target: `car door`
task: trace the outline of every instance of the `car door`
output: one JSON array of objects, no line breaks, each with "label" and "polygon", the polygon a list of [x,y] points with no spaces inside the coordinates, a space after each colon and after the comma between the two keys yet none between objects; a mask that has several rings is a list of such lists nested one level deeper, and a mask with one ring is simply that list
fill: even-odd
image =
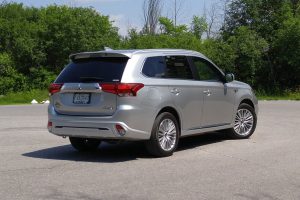
[{"label": "car door", "polygon": [[187,58],[186,56],[165,56],[166,69],[165,76],[168,80],[169,90],[172,96],[173,101],[176,106],[176,108],[180,114],[182,121],[182,130],[191,130],[199,128],[202,116],[201,113],[203,102],[203,93],[199,92],[199,88],[195,80]]},{"label": "car door", "polygon": [[234,107],[234,93],[233,89],[229,88],[223,80],[224,80],[222,72],[217,68],[209,61],[203,58],[197,57],[191,57],[190,59],[194,67],[197,74],[197,79],[202,83],[203,91],[203,98],[202,121],[202,128],[215,127],[230,124],[232,120],[232,115]]}]

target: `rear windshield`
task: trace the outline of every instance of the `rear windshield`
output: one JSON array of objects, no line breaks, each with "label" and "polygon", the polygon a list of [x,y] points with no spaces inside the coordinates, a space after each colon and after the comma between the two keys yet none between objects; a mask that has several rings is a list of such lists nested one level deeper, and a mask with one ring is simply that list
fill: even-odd
[{"label": "rear windshield", "polygon": [[120,82],[123,74],[123,72],[129,58],[109,58],[104,58],[82,59],[68,64],[58,77],[55,82],[58,83],[67,83],[88,82]]}]

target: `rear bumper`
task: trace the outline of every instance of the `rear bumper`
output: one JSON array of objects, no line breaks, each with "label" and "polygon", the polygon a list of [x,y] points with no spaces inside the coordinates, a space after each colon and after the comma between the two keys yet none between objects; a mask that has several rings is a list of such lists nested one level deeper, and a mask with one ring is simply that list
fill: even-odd
[{"label": "rear bumper", "polygon": [[[57,113],[51,104],[50,104],[48,108],[48,116],[49,122],[51,122],[53,126],[48,127],[48,131],[58,136],[66,136],[88,138],[108,139],[125,140],[148,140],[150,137],[150,131],[140,130],[135,129],[131,127],[126,122],[116,119],[119,117],[113,116],[106,116],[102,117],[94,116],[78,116],[62,115]],[[123,135],[119,134],[115,126],[118,124],[122,126],[126,133]]]}]

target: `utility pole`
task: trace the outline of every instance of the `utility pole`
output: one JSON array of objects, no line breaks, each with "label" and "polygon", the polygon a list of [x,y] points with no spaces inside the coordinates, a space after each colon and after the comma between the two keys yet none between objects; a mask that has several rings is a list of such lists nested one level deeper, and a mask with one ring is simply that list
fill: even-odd
[{"label": "utility pole", "polygon": [[177,22],[177,0],[175,0],[175,3],[174,10],[175,8],[174,13],[174,24],[176,28]]},{"label": "utility pole", "polygon": [[174,26],[176,27],[178,23],[179,18],[182,13],[180,12],[183,12],[183,2],[185,1],[181,0],[175,0],[170,2],[174,3],[173,4],[174,13],[173,20]]}]

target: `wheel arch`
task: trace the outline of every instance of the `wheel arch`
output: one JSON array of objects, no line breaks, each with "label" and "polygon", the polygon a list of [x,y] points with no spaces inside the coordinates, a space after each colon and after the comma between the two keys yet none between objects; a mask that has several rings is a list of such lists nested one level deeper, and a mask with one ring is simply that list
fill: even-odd
[{"label": "wheel arch", "polygon": [[[156,117],[162,113],[164,112],[168,112],[174,115],[174,116],[177,120],[179,127],[180,131],[181,129],[181,121],[180,116],[177,110],[174,108],[170,106],[165,106],[167,107],[162,108],[158,113],[156,116]],[[180,133],[181,135],[181,130]]]},{"label": "wheel arch", "polygon": [[243,103],[247,104],[253,108],[254,110],[255,108],[254,104],[251,99],[246,98],[242,100],[239,105],[241,105]]}]

